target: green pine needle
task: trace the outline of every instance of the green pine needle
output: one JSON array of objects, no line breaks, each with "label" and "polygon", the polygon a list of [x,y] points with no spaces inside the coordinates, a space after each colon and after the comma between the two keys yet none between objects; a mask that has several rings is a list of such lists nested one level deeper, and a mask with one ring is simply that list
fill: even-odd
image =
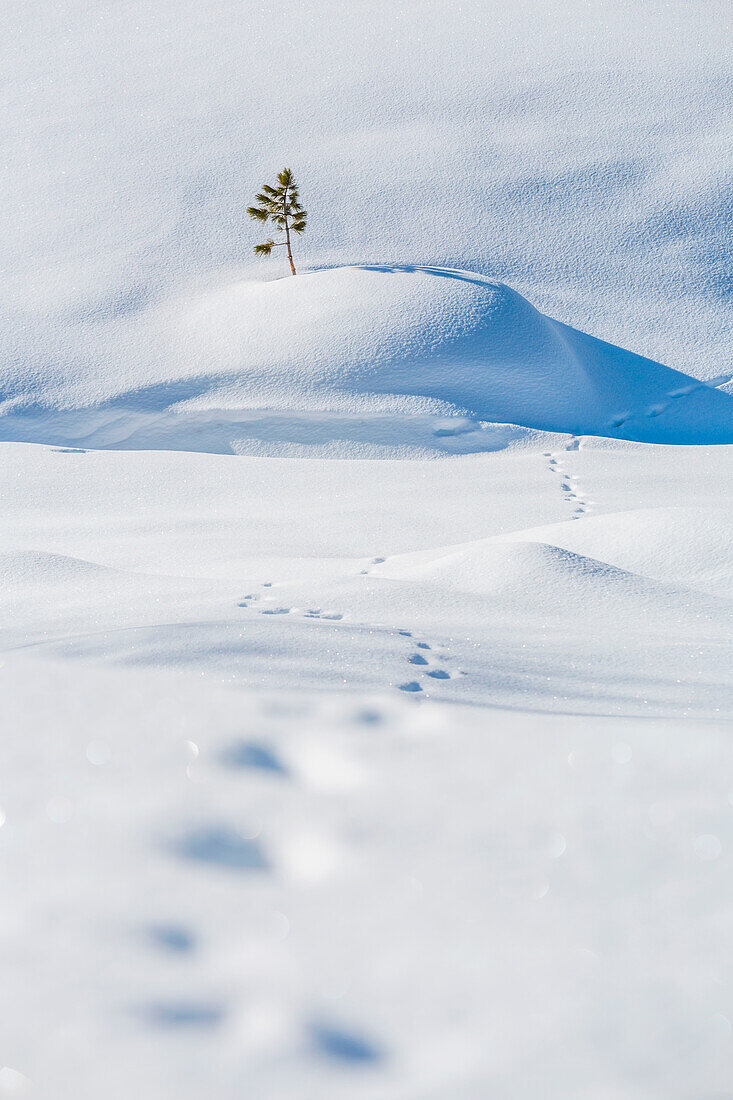
[{"label": "green pine needle", "polygon": [[[277,187],[266,183],[255,197],[259,205],[247,207],[247,215],[261,223],[272,221],[279,231],[285,233],[285,240],[279,241],[271,240],[254,246],[254,252],[261,256],[270,256],[273,248],[287,246],[289,242],[288,234],[289,230],[300,235],[305,232],[307,213],[300,203],[298,188],[290,169],[286,168],[277,175]],[[288,256],[292,266],[292,257],[288,246]]]}]

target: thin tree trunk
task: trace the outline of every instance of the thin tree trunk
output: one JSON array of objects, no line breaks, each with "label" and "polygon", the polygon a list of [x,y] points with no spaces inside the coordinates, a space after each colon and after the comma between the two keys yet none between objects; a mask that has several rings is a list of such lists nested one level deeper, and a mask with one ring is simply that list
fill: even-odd
[{"label": "thin tree trunk", "polygon": [[291,250],[289,226],[286,210],[287,208],[287,200],[288,188],[286,185],[283,201],[283,213],[285,225],[286,241],[286,249],[291,271],[291,275],[296,275],[296,270],[294,264]]},{"label": "thin tree trunk", "polygon": [[292,275],[296,275],[296,270],[293,261],[290,242],[290,234],[286,217],[285,224],[287,254],[290,265]]}]

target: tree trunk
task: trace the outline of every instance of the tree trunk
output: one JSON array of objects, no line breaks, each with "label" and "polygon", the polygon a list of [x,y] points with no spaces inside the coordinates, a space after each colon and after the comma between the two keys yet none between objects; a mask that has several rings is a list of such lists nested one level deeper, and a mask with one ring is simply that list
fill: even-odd
[{"label": "tree trunk", "polygon": [[296,270],[293,261],[290,242],[290,236],[288,223],[286,217],[285,224],[287,254],[290,265],[292,275],[296,275]]},{"label": "tree trunk", "polygon": [[291,271],[291,275],[296,275],[296,270],[293,261],[291,248],[289,227],[287,213],[287,202],[288,188],[286,185],[283,200],[283,213],[285,225],[286,241],[286,249]]}]

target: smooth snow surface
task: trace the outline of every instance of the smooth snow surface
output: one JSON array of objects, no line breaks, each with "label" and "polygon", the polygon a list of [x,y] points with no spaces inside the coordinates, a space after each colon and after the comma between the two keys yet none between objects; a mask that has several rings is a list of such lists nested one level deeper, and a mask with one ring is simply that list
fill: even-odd
[{"label": "smooth snow surface", "polygon": [[[544,0],[275,1],[257,5],[235,0],[6,0],[0,41],[4,190],[0,256],[0,1097],[100,1100],[725,1100],[733,1082],[733,975],[728,962],[733,891],[733,440],[730,285],[730,5],[722,0]],[[279,256],[254,264],[257,231],[245,214],[256,190],[286,163],[295,171],[310,220],[290,279]]]}]

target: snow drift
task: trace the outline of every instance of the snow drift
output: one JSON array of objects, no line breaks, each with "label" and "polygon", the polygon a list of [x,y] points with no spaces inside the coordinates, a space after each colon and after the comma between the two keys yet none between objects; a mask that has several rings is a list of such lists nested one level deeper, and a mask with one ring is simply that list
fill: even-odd
[{"label": "snow drift", "polygon": [[274,447],[339,440],[354,443],[475,450],[495,449],[508,441],[490,426],[500,424],[565,433],[607,436],[646,442],[695,444],[733,442],[733,397],[688,376],[573,329],[538,312],[525,298],[505,285],[470,272],[443,268],[359,266],[311,271],[297,277],[265,282],[243,281],[157,313],[154,324],[165,336],[166,354],[152,365],[133,360],[114,374],[66,372],[20,388],[8,402],[1,430],[4,439],[109,446],[243,451],[254,439]]}]

